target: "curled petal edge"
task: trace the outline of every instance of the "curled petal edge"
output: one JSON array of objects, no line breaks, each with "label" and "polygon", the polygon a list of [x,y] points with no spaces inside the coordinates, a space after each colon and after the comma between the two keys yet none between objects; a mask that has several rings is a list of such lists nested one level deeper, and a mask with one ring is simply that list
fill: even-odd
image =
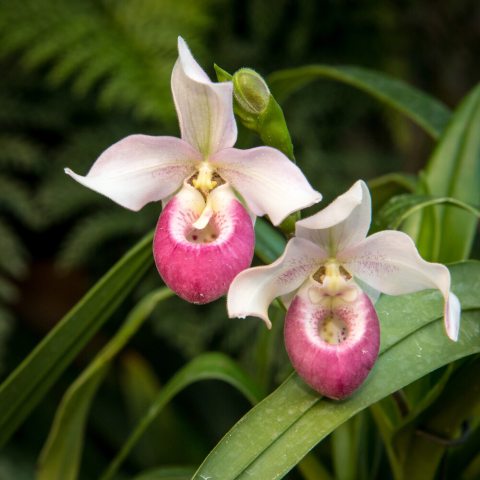
[{"label": "curled petal edge", "polygon": [[363,180],[359,180],[346,192],[338,197],[322,210],[311,216],[296,222],[296,236],[308,239],[330,251],[333,256],[338,252],[365,239],[369,229],[371,220],[371,197],[367,186]]},{"label": "curled petal edge", "polygon": [[299,288],[311,274],[315,272],[319,265],[326,257],[326,253],[319,247],[304,239],[293,238],[288,243],[282,256],[270,265],[251,268],[242,272],[235,278],[230,286],[227,299],[227,307],[229,318],[244,318],[248,316],[254,316],[263,320],[268,328],[271,328],[271,322],[268,315],[268,307],[275,298],[285,295]]},{"label": "curled petal edge", "polygon": [[440,291],[444,299],[444,318],[446,333],[451,340],[456,341],[458,337],[461,307],[458,299],[450,290],[451,279],[449,269],[441,264],[428,262],[422,259],[412,239],[406,233],[395,231],[381,231],[367,238],[355,246],[341,252],[340,259],[348,271],[376,290],[391,295],[398,295],[417,292],[425,289],[434,288]]}]

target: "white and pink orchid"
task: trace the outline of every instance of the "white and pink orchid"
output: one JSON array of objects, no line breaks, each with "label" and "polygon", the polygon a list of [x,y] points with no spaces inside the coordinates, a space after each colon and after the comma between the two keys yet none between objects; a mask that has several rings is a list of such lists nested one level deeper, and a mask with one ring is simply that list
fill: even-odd
[{"label": "white and pink orchid", "polygon": [[380,332],[378,319],[371,299],[362,289],[357,280],[369,287],[368,295],[375,297],[381,292],[391,295],[399,295],[431,288],[439,289],[444,297],[444,317],[447,336],[457,341],[460,318],[460,304],[456,296],[450,292],[450,273],[444,265],[424,261],[420,256],[411,238],[403,232],[393,231],[379,232],[367,237],[371,219],[371,202],[369,190],[363,181],[358,181],[346,192],[317,214],[296,223],[296,236],[288,242],[284,254],[271,265],[252,268],[241,272],[230,285],[227,301],[229,316],[243,318],[250,315],[262,318],[270,328],[268,308],[274,298],[281,297],[289,307],[285,321],[285,339],[287,351],[294,367],[302,378],[317,391],[331,398],[340,399],[349,395],[364,382],[378,355]]},{"label": "white and pink orchid", "polygon": [[153,251],[157,269],[167,285],[184,299],[196,303],[207,303],[224,294],[235,275],[250,265],[253,256],[254,240],[253,224],[255,217],[267,214],[276,225],[293,212],[311,205],[321,200],[321,195],[312,188],[299,169],[280,152],[270,147],[260,147],[247,150],[232,149],[237,137],[237,129],[232,108],[232,82],[214,83],[196,62],[183,39],[178,39],[179,56],[172,73],[171,86],[180,126],[181,138],[132,135],[111,146],[97,159],[86,176],[81,176],[66,168],[66,173],[85,186],[106,196],[126,208],[137,211],[149,202],[164,200],[166,204],[157,224],[153,245]]}]

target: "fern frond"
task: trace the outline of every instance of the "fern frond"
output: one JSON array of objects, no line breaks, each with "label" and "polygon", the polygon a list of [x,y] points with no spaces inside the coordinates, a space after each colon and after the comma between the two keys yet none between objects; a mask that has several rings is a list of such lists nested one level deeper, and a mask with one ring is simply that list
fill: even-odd
[{"label": "fern frond", "polygon": [[32,128],[35,132],[41,129],[63,131],[68,123],[68,119],[74,109],[79,107],[71,100],[70,93],[58,90],[53,95],[40,88],[41,77],[31,71],[27,76],[17,68],[12,68],[11,62],[5,62],[5,65],[0,64],[1,75],[0,76],[0,121],[3,130],[18,133],[27,129],[30,135]]},{"label": "fern frond", "polygon": [[11,170],[26,173],[37,173],[40,169],[41,165],[42,153],[40,147],[30,139],[19,135],[0,134],[0,168],[6,170]]},{"label": "fern frond", "polygon": [[48,170],[45,174],[37,193],[36,202],[41,210],[45,213],[43,227],[51,225],[83,213],[88,214],[99,209],[106,208],[110,209],[112,204],[110,200],[78,184],[64,173],[64,168],[68,166],[80,174],[86,174],[95,160],[101,153],[106,148],[128,134],[132,127],[131,124],[125,125],[115,120],[115,124],[103,123],[101,127],[93,126],[77,130],[70,134],[65,143],[55,152]]},{"label": "fern frond", "polygon": [[10,213],[25,224],[31,226],[35,225],[38,215],[35,215],[34,206],[31,192],[20,182],[11,176],[4,175],[0,175],[0,209]]},{"label": "fern frond", "polygon": [[[152,315],[151,323],[154,334],[161,337],[169,344],[183,354],[184,357],[189,358],[194,357],[202,352],[212,348],[212,341],[230,326],[231,322],[225,314],[224,306],[219,302],[213,303],[207,306],[200,307],[192,305],[188,305],[179,298],[175,298],[170,300],[168,305],[159,306]],[[182,312],[182,328],[178,328],[178,314],[180,308]],[[178,301],[178,305],[174,304]]]},{"label": "fern frond", "polygon": [[4,270],[5,272],[15,278],[20,278],[26,273],[27,263],[26,265],[27,254],[20,239],[8,225],[0,218],[0,269]]},{"label": "fern frond", "polygon": [[[6,354],[6,347],[9,336],[12,329],[13,317],[9,310],[5,308],[0,304],[0,374],[4,368],[3,361]],[[2,477],[2,470],[0,467],[0,478],[11,478],[9,477]]]},{"label": "fern frond", "polygon": [[16,286],[8,279],[0,274],[0,300],[6,303],[11,303],[18,298],[18,290]]},{"label": "fern frond", "polygon": [[58,263],[61,268],[68,269],[82,264],[95,256],[101,246],[110,241],[127,236],[139,235],[154,227],[155,223],[143,212],[132,212],[120,209],[102,211],[81,220],[70,230],[58,257]]},{"label": "fern frond", "polygon": [[200,0],[193,2],[189,0],[140,0],[119,2],[110,0],[23,0],[20,7],[17,2],[3,0],[0,5],[0,56],[20,52],[23,65],[29,69],[47,66],[50,82],[58,84],[71,79],[74,91],[84,93],[97,86],[103,104],[131,109],[141,117],[171,122],[173,115],[173,105],[170,98],[169,80],[172,66],[176,58],[176,38],[179,33],[191,40],[206,35],[214,24],[212,9],[219,0]]},{"label": "fern frond", "polygon": [[46,228],[52,225],[60,223],[80,214],[87,214],[99,208],[110,208],[111,204],[110,200],[76,183],[62,172],[62,173],[50,176],[42,184],[37,194],[36,202],[40,210],[44,214],[41,220],[41,227]]}]

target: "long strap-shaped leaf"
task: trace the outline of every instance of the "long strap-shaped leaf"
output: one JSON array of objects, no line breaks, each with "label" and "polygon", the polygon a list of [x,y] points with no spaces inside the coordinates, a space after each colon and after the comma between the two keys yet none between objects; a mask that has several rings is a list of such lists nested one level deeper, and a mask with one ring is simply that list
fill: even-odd
[{"label": "long strap-shaped leaf", "polygon": [[310,389],[294,374],[274,392],[242,418],[212,451],[196,473],[194,479],[210,478],[234,479],[245,478],[261,478],[267,480],[281,477],[300,461],[303,456],[328,434],[354,414],[409,383],[439,367],[458,358],[480,351],[480,299],[477,294],[480,284],[480,262],[469,262],[452,267],[454,289],[461,301],[464,310],[460,339],[457,343],[449,341],[443,331],[442,302],[438,294],[431,291],[400,297],[382,297],[376,306],[382,325],[381,355],[367,382],[355,395],[343,402],[336,402],[322,398]]},{"label": "long strap-shaped leaf", "polygon": [[152,262],[151,245],[153,234],[149,234],[134,247],[113,267],[104,276],[40,343],[6,380],[0,387],[0,446],[4,444],[15,430],[38,403],[78,353],[110,316],[135,286]]},{"label": "long strap-shaped leaf", "polygon": [[[480,83],[465,98],[455,112],[445,132],[437,146],[426,168],[425,179],[430,195],[451,197],[476,207],[480,206],[480,137],[479,133],[480,119]],[[467,212],[463,212],[451,207],[436,207],[440,212],[440,249],[438,255],[434,260],[442,262],[449,262],[467,259],[476,233],[477,220]],[[428,239],[428,230],[429,226],[425,223],[423,235]],[[420,249],[425,248],[420,244]]]},{"label": "long strap-shaped leaf", "polygon": [[229,357],[220,353],[205,353],[193,360],[182,369],[166,384],[127,440],[121,450],[101,477],[101,480],[111,480],[121,464],[146,430],[157,417],[166,404],[179,392],[194,382],[213,379],[225,381],[239,390],[252,403],[258,402],[263,395],[259,388],[241,368]]},{"label": "long strap-shaped leaf", "polygon": [[186,467],[163,467],[160,468],[144,472],[139,475],[134,477],[132,480],[189,480],[194,472],[194,469]]},{"label": "long strap-shaped leaf", "polygon": [[419,125],[434,138],[438,138],[444,129],[450,118],[450,112],[441,102],[399,80],[377,72],[363,68],[348,66],[340,66],[312,65],[275,72],[269,76],[268,81],[271,88],[278,101],[282,101],[293,92],[303,86],[315,80],[326,78],[348,84],[361,90],[402,113]]},{"label": "long strap-shaped leaf", "polygon": [[137,331],[151,313],[158,303],[174,294],[169,289],[164,287],[151,293],[143,298],[130,313],[121,328],[70,387],[66,392],[58,409],[48,438],[40,455],[37,472],[37,480],[74,480],[78,477],[78,473],[83,446],[85,425],[92,400],[115,357]]}]

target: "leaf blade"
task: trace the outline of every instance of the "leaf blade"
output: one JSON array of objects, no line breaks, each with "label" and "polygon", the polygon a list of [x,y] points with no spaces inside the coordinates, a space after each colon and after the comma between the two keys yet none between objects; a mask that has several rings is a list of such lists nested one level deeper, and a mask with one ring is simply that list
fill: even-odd
[{"label": "leaf blade", "polygon": [[[424,348],[424,355],[436,368],[459,357],[480,350],[480,326],[479,319],[480,299],[475,298],[480,280],[470,283],[466,279],[480,277],[480,262],[468,262],[453,267],[454,289],[462,302],[465,312],[460,343],[449,342],[443,333],[442,302],[437,292],[429,291],[402,297],[382,297],[377,306],[377,312],[382,323],[384,333],[381,344],[381,354],[372,375],[359,392],[345,402],[335,402],[321,399],[294,374],[274,392],[244,416],[225,436],[205,460],[193,478],[200,480],[202,475],[225,479],[252,478],[279,478],[296,464],[312,448],[332,430],[359,411],[383,397],[430,371],[430,366],[419,368],[417,363],[407,364],[404,377],[391,374],[399,360],[412,355],[416,360],[419,346]],[[401,321],[411,316],[412,312],[417,315],[410,324]],[[255,431],[256,438],[252,439],[251,430]],[[473,308],[478,311],[467,311]]]},{"label": "leaf blade", "polygon": [[151,247],[152,234],[148,234],[118,261],[82,299],[37,346],[21,364],[17,367],[0,387],[0,410],[3,414],[0,418],[0,446],[6,443],[14,431],[37,404],[76,355],[119,305],[143,275],[152,262]]},{"label": "leaf blade", "polygon": [[107,372],[112,360],[138,330],[148,316],[157,304],[173,294],[168,288],[162,288],[151,293],[142,299],[130,313],[121,328],[76,380],[72,384],[64,395],[56,413],[49,435],[39,457],[37,480],[73,480],[77,479],[83,445],[83,438],[87,417],[92,400]]},{"label": "leaf blade", "polygon": [[389,106],[402,113],[420,126],[434,138],[438,138],[448,122],[450,117],[450,113],[446,106],[437,100],[399,80],[374,71],[358,67],[344,66],[311,65],[275,72],[269,76],[268,82],[272,90],[279,101],[283,100],[295,90],[315,80],[325,78],[348,84],[361,90]]},{"label": "leaf blade", "polygon": [[[478,126],[480,122],[480,84],[466,96],[455,112],[453,117],[432,156],[425,171],[425,178],[429,191],[432,195],[452,197],[465,203],[476,206],[480,205],[480,190],[478,186],[480,182],[480,138],[478,134]],[[441,221],[441,240],[438,261],[445,262],[459,261],[467,258],[474,238],[477,221],[465,212],[459,212],[455,209],[449,208],[442,208],[440,217]],[[455,231],[455,235],[450,234]]]},{"label": "leaf blade", "polygon": [[166,404],[178,393],[192,383],[202,380],[223,380],[236,388],[254,404],[262,397],[262,392],[240,368],[226,355],[219,353],[206,353],[195,358],[178,372],[165,386],[159,393],[151,406],[127,440],[120,451],[102,475],[100,480],[108,480],[112,478],[121,464],[148,427],[156,418]]}]

